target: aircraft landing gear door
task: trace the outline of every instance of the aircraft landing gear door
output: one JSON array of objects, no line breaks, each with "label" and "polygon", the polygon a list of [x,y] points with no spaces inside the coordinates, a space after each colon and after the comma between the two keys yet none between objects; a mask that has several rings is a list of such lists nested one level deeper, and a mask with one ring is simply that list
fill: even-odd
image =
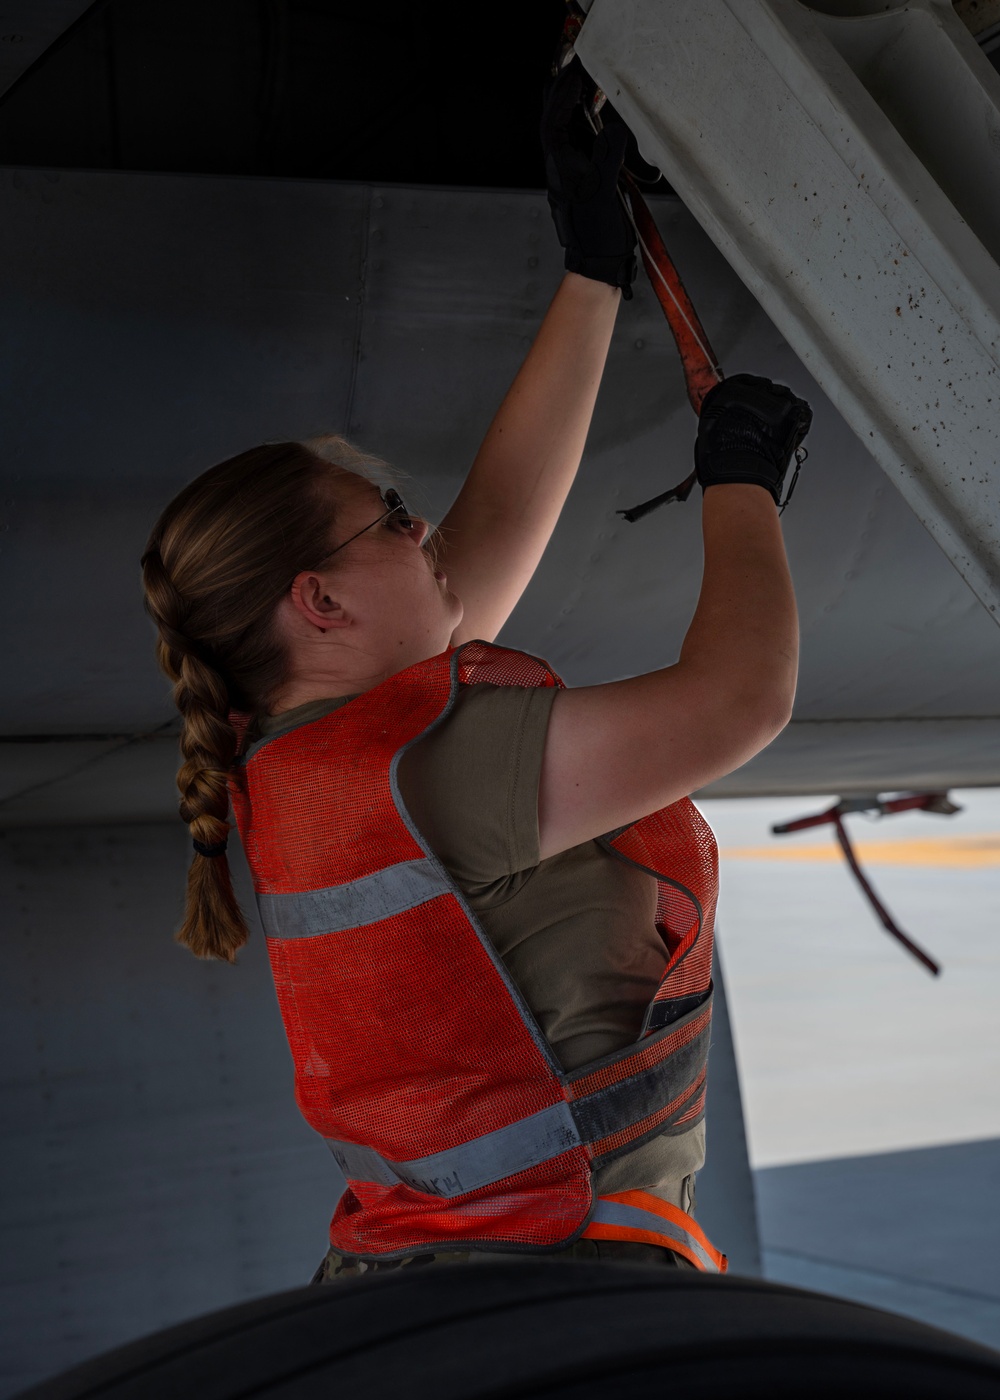
[{"label": "aircraft landing gear door", "polygon": [[1000,76],[947,0],[673,0],[593,0],[575,46],[585,67],[633,130],[643,158],[658,166],[977,596],[1000,623],[1000,469],[996,450],[1000,396],[1000,205],[996,196],[1000,142]]}]

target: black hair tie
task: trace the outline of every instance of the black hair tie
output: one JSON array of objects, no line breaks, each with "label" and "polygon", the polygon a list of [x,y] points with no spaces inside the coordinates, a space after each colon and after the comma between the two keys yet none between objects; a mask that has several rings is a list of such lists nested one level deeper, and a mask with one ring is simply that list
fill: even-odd
[{"label": "black hair tie", "polygon": [[227,850],[228,840],[222,842],[214,845],[206,845],[193,838],[193,846],[196,852],[206,857],[216,857],[224,854]]}]

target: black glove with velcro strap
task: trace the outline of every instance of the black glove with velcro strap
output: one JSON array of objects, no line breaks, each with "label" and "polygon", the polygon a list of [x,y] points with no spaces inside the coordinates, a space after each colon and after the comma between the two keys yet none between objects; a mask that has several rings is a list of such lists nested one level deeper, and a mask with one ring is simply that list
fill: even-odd
[{"label": "black glove with velcro strap", "polygon": [[601,109],[602,130],[595,134],[586,116],[585,102],[596,90],[576,57],[552,79],[546,93],[540,131],[545,161],[549,201],[560,243],[566,250],[565,269],[620,288],[626,301],[632,297],[631,286],[636,274],[635,233],[618,193],[618,179],[630,132],[607,102]]},{"label": "black glove with velcro strap", "polygon": [[704,489],[716,484],[746,483],[764,486],[779,505],[783,480],[791,459],[811,426],[812,411],[807,402],[793,394],[791,390],[762,377],[742,374],[726,378],[707,393],[702,404],[695,450],[696,477]]}]

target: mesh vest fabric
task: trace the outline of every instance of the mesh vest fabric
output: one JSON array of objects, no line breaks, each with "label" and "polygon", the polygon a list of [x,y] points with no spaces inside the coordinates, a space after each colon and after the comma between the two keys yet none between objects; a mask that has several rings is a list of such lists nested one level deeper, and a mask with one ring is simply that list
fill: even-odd
[{"label": "mesh vest fabric", "polygon": [[[702,1115],[710,1004],[711,932],[716,886],[714,839],[687,800],[601,838],[611,853],[646,870],[659,880],[658,923],[670,956],[664,979],[646,1014],[641,1042],[571,1074],[564,1073],[457,886],[421,839],[399,796],[395,775],[401,753],[447,715],[459,684],[562,686],[543,660],[476,641],[406,669],[345,707],[253,748],[231,778],[233,805],[258,898],[273,926],[267,947],[295,1065],[297,1100],[307,1120],[339,1151],[349,1183],[331,1225],[331,1244],[347,1253],[378,1258],[434,1246],[547,1250],[578,1237],[594,1213],[592,1170],[667,1128],[696,1124]],[[274,920],[306,899],[312,914],[329,895],[364,889],[381,872],[439,882],[399,911],[327,933],[322,923],[275,932]],[[484,1148],[498,1143],[499,1163],[523,1124],[556,1125],[549,1157],[470,1190],[460,1189],[464,1178],[421,1175],[428,1163],[475,1161],[481,1175]]]}]

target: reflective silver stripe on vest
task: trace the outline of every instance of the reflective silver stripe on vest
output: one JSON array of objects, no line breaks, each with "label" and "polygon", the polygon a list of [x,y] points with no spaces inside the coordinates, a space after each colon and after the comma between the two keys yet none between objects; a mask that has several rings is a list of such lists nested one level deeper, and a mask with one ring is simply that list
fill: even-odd
[{"label": "reflective silver stripe on vest", "polygon": [[599,1223],[651,1231],[688,1247],[702,1263],[703,1268],[710,1272],[720,1272],[719,1268],[698,1240],[680,1226],[662,1216],[625,1203],[604,1201],[599,1199],[592,1220]]},{"label": "reflective silver stripe on vest", "polygon": [[[674,1120],[687,1113],[708,1053],[708,1025],[687,1045],[675,1050],[666,1060],[569,1103],[564,1101],[502,1128],[428,1156],[402,1162],[389,1161],[370,1147],[330,1139],[326,1142],[347,1177],[391,1186],[401,1182],[427,1194],[449,1197],[480,1188],[527,1169],[582,1144],[606,1143],[606,1150],[591,1159],[598,1164],[620,1152],[622,1144],[613,1142],[614,1135],[644,1121],[665,1105],[677,1102],[670,1117],[659,1117],[647,1131],[637,1136],[633,1146],[658,1133],[669,1132]],[[676,1033],[677,1026],[658,1033],[665,1039]],[[705,1008],[698,1008],[691,1017],[701,1016]]]},{"label": "reflective silver stripe on vest", "polygon": [[389,1161],[370,1148],[328,1139],[327,1144],[347,1178],[389,1185],[404,1184],[423,1193],[447,1198],[475,1190],[536,1165],[580,1145],[580,1137],[568,1104],[561,1102],[510,1125],[439,1153],[403,1162]]},{"label": "reflective silver stripe on vest", "polygon": [[312,891],[284,894],[257,894],[257,903],[263,928],[267,938],[302,938],[343,931],[375,922],[415,907],[453,889],[429,859],[419,858],[390,866],[373,874],[347,883]]}]

